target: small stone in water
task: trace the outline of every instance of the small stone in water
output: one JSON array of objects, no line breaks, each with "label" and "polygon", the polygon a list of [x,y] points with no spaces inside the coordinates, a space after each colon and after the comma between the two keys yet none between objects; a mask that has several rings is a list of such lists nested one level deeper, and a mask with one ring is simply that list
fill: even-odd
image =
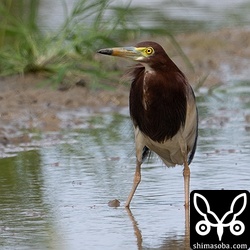
[{"label": "small stone in water", "polygon": [[120,205],[120,201],[116,199],[109,201],[108,204],[109,207],[119,207]]}]

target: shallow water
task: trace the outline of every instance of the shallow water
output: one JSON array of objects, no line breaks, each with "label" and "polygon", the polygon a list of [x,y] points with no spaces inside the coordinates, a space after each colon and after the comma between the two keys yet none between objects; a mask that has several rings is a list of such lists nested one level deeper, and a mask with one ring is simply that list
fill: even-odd
[{"label": "shallow water", "polygon": [[[221,1],[213,0],[187,0],[183,1],[175,0],[157,0],[153,1],[149,0],[116,0],[111,3],[116,6],[121,6],[125,8],[129,5],[133,7],[146,7],[151,9],[150,13],[145,11],[145,14],[140,22],[142,26],[162,26],[162,21],[166,26],[166,30],[176,22],[175,31],[184,32],[197,28],[198,24],[203,24],[202,27],[210,28],[215,28],[236,25],[245,26],[249,26],[250,18],[249,13],[250,5],[248,0],[219,0]],[[59,0],[49,1],[51,0],[42,0],[40,4],[38,15],[39,26],[43,28],[46,31],[59,28],[62,24],[66,16],[70,14],[74,5],[78,0],[64,0],[65,5]],[[162,20],[157,11],[158,9],[164,14],[166,19]],[[151,16],[152,12],[156,12],[156,16]],[[134,20],[131,20],[130,25],[134,25]]]},{"label": "shallow water", "polygon": [[[142,181],[131,204],[131,213],[123,207],[132,184],[135,165],[133,134],[127,109],[122,109],[115,112],[107,108],[97,112],[78,110],[74,113],[60,113],[61,117],[71,115],[86,120],[83,127],[63,129],[60,133],[49,133],[37,136],[37,140],[16,148],[10,146],[5,149],[5,153],[9,157],[0,159],[0,249],[6,249],[104,249],[187,249],[188,237],[185,233],[185,225],[182,167],[166,168],[155,155],[142,167]],[[197,98],[200,116],[199,138],[197,152],[191,167],[191,190],[200,189],[243,189],[250,190],[250,82],[233,82],[209,92],[205,89],[200,89]],[[117,208],[108,207],[108,201],[119,198],[121,206]]]}]

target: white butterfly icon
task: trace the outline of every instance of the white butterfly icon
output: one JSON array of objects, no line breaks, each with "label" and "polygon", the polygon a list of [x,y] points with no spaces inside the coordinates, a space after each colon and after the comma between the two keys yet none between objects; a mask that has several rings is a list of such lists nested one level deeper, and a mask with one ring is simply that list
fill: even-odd
[{"label": "white butterfly icon", "polygon": [[[246,193],[244,193],[240,194],[234,198],[231,204],[230,209],[229,211],[225,213],[221,219],[219,219],[217,215],[212,211],[210,210],[210,206],[206,198],[202,195],[198,193],[195,193],[193,198],[194,206],[197,212],[204,217],[204,220],[200,220],[195,226],[196,232],[200,235],[204,236],[208,234],[211,230],[211,226],[213,227],[217,227],[217,233],[219,240],[220,241],[221,241],[223,233],[224,233],[224,227],[230,227],[230,231],[233,235],[237,236],[242,234],[245,230],[245,226],[242,221],[238,220],[236,220],[236,217],[240,215],[244,210],[246,207],[247,201],[247,197]],[[206,206],[206,213],[202,212],[198,206],[197,202],[198,198],[202,199],[204,202]],[[237,201],[242,198],[243,198],[243,205],[240,210],[236,213],[234,213],[234,207]],[[223,223],[229,214],[233,214],[233,217],[230,223]],[[216,221],[218,223],[213,223],[209,221],[207,214],[208,216],[208,214],[212,215]]]}]

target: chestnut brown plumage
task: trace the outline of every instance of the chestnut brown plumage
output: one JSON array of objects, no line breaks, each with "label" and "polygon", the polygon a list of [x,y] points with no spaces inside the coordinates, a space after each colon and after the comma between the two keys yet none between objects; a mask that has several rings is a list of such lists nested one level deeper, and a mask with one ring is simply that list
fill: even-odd
[{"label": "chestnut brown plumage", "polygon": [[198,131],[198,114],[196,106],[194,93],[185,76],[169,57],[161,46],[154,42],[146,41],[138,44],[134,47],[100,49],[98,53],[129,58],[139,62],[130,72],[132,79],[129,102],[130,110],[130,115],[134,126],[136,150],[136,156],[137,160],[133,186],[128,198],[125,206],[129,207],[132,199],[137,187],[141,180],[141,165],[144,160],[151,151],[155,152],[163,161],[167,166],[184,165],[183,176],[184,176],[185,206],[188,207],[189,203],[189,187],[190,171],[189,166],[195,154]]}]

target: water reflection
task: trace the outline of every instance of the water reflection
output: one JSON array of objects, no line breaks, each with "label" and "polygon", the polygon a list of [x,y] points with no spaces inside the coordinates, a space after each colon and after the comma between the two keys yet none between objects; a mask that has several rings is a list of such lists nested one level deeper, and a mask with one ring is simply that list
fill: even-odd
[{"label": "water reflection", "polygon": [[133,214],[129,208],[125,208],[131,221],[133,226],[134,232],[137,242],[137,246],[138,250],[147,249],[163,249],[161,250],[166,249],[177,250],[181,249],[185,250],[190,249],[190,236],[189,217],[189,209],[185,209],[185,235],[182,235],[178,237],[176,236],[171,237],[166,237],[163,242],[163,243],[160,247],[154,248],[143,247],[143,237],[137,221],[136,220]]},{"label": "water reflection", "polygon": [[[1,171],[0,180],[1,186],[0,199],[1,203],[0,222],[0,234],[1,232],[0,243],[1,249],[6,249],[4,247],[12,249],[29,249],[25,247],[37,249],[42,249],[49,244],[48,235],[44,234],[48,230],[53,231],[53,223],[50,223],[50,220],[46,219],[49,213],[49,206],[43,202],[43,190],[44,186],[41,171],[41,156],[38,151],[30,151],[23,153],[19,153],[17,157],[1,159]],[[26,241],[25,245],[22,244]]]},{"label": "water reflection", "polygon": [[[50,134],[40,138],[52,141],[48,138],[57,138],[54,143],[36,144],[36,149],[31,144],[31,151],[17,152],[16,156],[0,159],[0,242],[1,249],[137,249],[188,249],[189,235],[183,203],[184,198],[183,187],[182,167],[167,168],[155,156],[142,166],[142,181],[131,204],[131,212],[123,207],[132,184],[135,166],[133,135],[127,110],[119,113],[103,112],[97,112],[85,118],[84,127],[62,131],[60,135]],[[191,190],[198,189],[245,189],[250,190],[249,178],[250,174],[249,164],[250,142],[250,82],[234,82],[216,89],[212,94],[197,96],[200,115],[200,134],[196,156],[191,167]],[[121,206],[115,209],[108,206],[108,200],[117,199],[121,200]],[[78,112],[79,117],[83,114]]]}]

